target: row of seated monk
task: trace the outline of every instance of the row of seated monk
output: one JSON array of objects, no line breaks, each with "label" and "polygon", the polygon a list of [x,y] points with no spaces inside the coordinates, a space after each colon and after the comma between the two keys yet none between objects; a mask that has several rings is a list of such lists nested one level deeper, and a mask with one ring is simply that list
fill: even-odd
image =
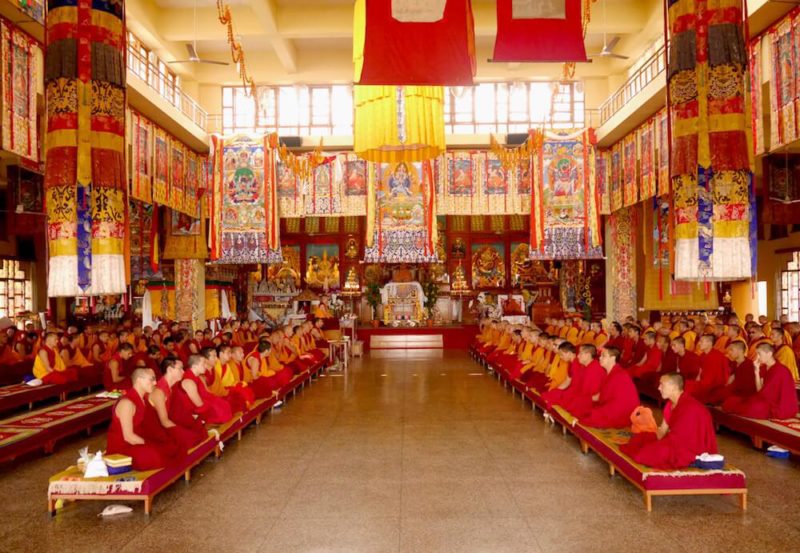
[{"label": "row of seated monk", "polygon": [[[225,324],[220,332],[215,335],[208,329],[194,333],[182,331],[178,325],[161,324],[155,332],[150,327],[129,329],[124,328],[80,331],[73,326],[63,332],[53,329],[44,332],[36,341],[27,357],[32,363],[33,376],[48,384],[66,384],[77,381],[82,374],[102,369],[103,386],[108,390],[123,389],[130,384],[128,377],[135,367],[148,367],[158,374],[160,361],[171,356],[178,357],[186,365],[190,356],[198,354],[204,349],[226,345],[244,347],[248,353],[260,339],[268,339],[274,348],[269,362],[271,370],[290,364],[314,342],[324,341],[322,330],[323,321],[318,319],[274,330],[268,328],[262,323],[242,324],[237,321]],[[9,355],[9,343],[0,356]],[[12,332],[0,332],[0,336],[9,336]],[[0,360],[0,367],[9,362]]]},{"label": "row of seated monk", "polygon": [[[189,355],[185,370],[182,359],[170,356],[160,362],[160,378],[151,367],[136,367],[127,379],[125,393],[114,407],[107,439],[107,453],[128,455],[133,458],[132,467],[136,470],[148,470],[180,464],[190,450],[208,437],[207,425],[217,425],[229,422],[235,414],[252,406],[256,400],[274,397],[297,375],[321,363],[326,357],[324,339],[314,340],[312,334],[301,329],[294,336],[301,337],[290,361],[282,364],[275,352],[284,344],[275,344],[266,336],[258,340],[254,349],[245,355],[243,347],[226,344],[202,348],[199,354]],[[130,353],[129,344],[123,349]]]},{"label": "row of seated monk", "polygon": [[[692,463],[697,455],[717,452],[713,423],[706,404],[720,405],[727,412],[749,417],[786,419],[797,415],[798,403],[794,379],[789,368],[776,359],[776,346],[768,341],[753,342],[755,361],[747,357],[749,345],[741,339],[734,339],[726,347],[726,354],[714,348],[715,335],[703,334],[698,340],[700,355],[687,350],[685,336],[676,336],[671,340],[661,331],[647,329],[641,339],[645,347],[645,356],[639,360],[622,350],[635,350],[637,342],[625,349],[614,328],[599,348],[594,341],[575,344],[563,338],[529,327],[522,327],[497,321],[483,320],[472,347],[474,352],[491,366],[504,372],[508,379],[520,381],[528,389],[540,394],[548,407],[559,405],[586,426],[601,428],[626,428],[638,421],[642,411],[638,392],[645,387],[656,388],[665,403],[662,424],[644,424],[649,431],[637,433],[634,439],[623,448],[635,461],[656,468],[683,468]],[[638,326],[629,324],[631,334],[642,333]]]}]

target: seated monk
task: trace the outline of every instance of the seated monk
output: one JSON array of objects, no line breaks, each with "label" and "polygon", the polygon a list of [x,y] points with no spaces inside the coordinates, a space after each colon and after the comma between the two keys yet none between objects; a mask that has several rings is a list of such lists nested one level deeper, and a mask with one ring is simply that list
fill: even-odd
[{"label": "seated monk", "polygon": [[149,401],[156,413],[160,424],[180,447],[182,451],[188,451],[205,440],[208,434],[203,422],[188,412],[178,413],[173,398],[174,385],[182,381],[184,369],[181,360],[171,357],[166,359],[161,363],[160,371],[163,375],[158,381],[154,390],[149,394]]},{"label": "seated monk", "polygon": [[103,383],[105,391],[122,390],[127,390],[131,385],[131,381],[128,375],[128,362],[133,355],[133,347],[128,342],[124,342],[118,348],[115,354],[105,363],[103,371]]},{"label": "seated monk", "polygon": [[199,355],[192,355],[189,359],[188,370],[185,370],[180,385],[176,390],[175,400],[177,409],[196,415],[207,424],[222,424],[229,421],[233,414],[228,402],[210,393],[204,381],[208,366],[206,359]]},{"label": "seated monk", "polygon": [[219,397],[225,398],[229,403],[233,412],[243,412],[255,402],[255,395],[252,389],[246,383],[241,381],[238,370],[229,366],[232,350],[230,346],[222,345],[217,348],[217,358],[214,367],[214,379],[212,385],[208,388],[211,393]]},{"label": "seated monk", "polygon": [[114,407],[110,426],[107,437],[107,454],[120,454],[129,456],[133,459],[132,466],[134,470],[145,471],[173,465],[181,461],[185,454],[181,452],[180,447],[163,432],[157,432],[153,423],[157,416],[149,411],[153,408],[148,403],[148,396],[155,388],[155,378],[152,372],[147,369],[136,369],[131,376],[132,385]]},{"label": "seated monk", "polygon": [[[718,452],[713,422],[708,409],[695,398],[684,392],[684,380],[679,373],[670,373],[661,376],[659,390],[663,399],[667,401],[663,414],[663,421],[655,434],[648,432],[635,435],[629,443],[621,445],[620,449],[638,463],[657,469],[671,470],[689,467],[699,455],[705,453],[714,454]],[[714,340],[709,342],[712,349]]]},{"label": "seated monk", "polygon": [[535,345],[531,338],[531,333],[529,329],[525,328],[520,330],[520,343],[517,349],[517,357],[506,367],[508,378],[512,380],[518,379],[521,375],[523,371],[523,367],[532,360]]},{"label": "seated monk", "polygon": [[503,301],[502,307],[504,316],[521,316],[526,315],[521,305],[514,297],[509,297]]},{"label": "seated monk", "polygon": [[56,333],[48,332],[45,336],[44,340],[34,360],[33,369],[34,376],[39,379],[45,384],[52,384],[61,385],[77,381],[79,378],[79,372],[74,368],[67,368],[62,357],[58,351],[58,337]]},{"label": "seated monk", "polygon": [[731,373],[724,389],[719,392],[716,397],[711,398],[712,405],[721,405],[729,396],[741,396],[745,397],[753,395],[757,392],[755,374],[755,364],[746,356],[747,350],[747,346],[745,342],[741,340],[737,340],[729,343],[727,350],[727,356],[731,363]]},{"label": "seated monk", "polygon": [[773,344],[776,350],[775,355],[776,361],[788,368],[794,380],[798,382],[798,372],[797,359],[791,346],[787,342],[782,328],[774,328],[771,332],[770,336]]},{"label": "seated monk", "polygon": [[689,350],[683,337],[679,336],[671,341],[671,348],[676,357],[676,362],[677,370],[683,377],[685,381],[696,379],[700,371],[700,357],[693,351]]},{"label": "seated monk", "polygon": [[588,413],[591,409],[594,396],[599,393],[602,384],[606,376],[606,372],[597,360],[597,350],[593,344],[584,344],[578,350],[577,358],[579,366],[568,387],[560,394],[555,394],[555,390],[547,393],[556,395],[548,400],[551,406],[560,405],[570,413]]},{"label": "seated monk", "polygon": [[601,323],[597,322],[592,322],[590,325],[590,332],[595,332],[593,343],[598,350],[606,345],[608,339],[608,335],[603,328]]},{"label": "seated monk", "polygon": [[717,398],[727,384],[730,374],[730,360],[721,352],[714,348],[715,339],[713,335],[703,334],[698,341],[698,346],[700,353],[700,371],[694,380],[684,381],[685,392],[704,404],[711,403]]},{"label": "seated monk", "polygon": [[313,335],[314,325],[311,321],[306,321],[302,326],[302,334],[301,338],[304,352],[312,357],[315,364],[323,362],[327,357],[327,346],[323,349],[317,345],[316,341]]},{"label": "seated monk", "polygon": [[748,352],[748,357],[756,363],[757,357],[757,348],[760,344],[765,343],[772,344],[771,340],[763,334],[762,328],[756,325],[752,325],[748,331],[750,338]]},{"label": "seated monk", "polygon": [[320,302],[314,309],[313,314],[314,318],[319,319],[330,319],[334,318],[334,314],[331,311],[328,304],[329,300],[327,296],[323,296]]},{"label": "seated monk", "polygon": [[272,345],[268,340],[263,339],[258,342],[256,349],[244,358],[245,381],[249,383],[257,398],[266,398],[275,395],[293,379],[294,373],[288,368],[281,365],[276,354],[273,350]]},{"label": "seated monk", "polygon": [[297,351],[299,360],[309,367],[309,368],[315,366],[320,359],[316,353],[314,348],[309,349],[307,342],[304,338],[305,334],[305,325],[297,325],[293,327],[293,333],[290,339],[291,342]]},{"label": "seated monk", "polygon": [[277,343],[273,341],[273,347],[277,347],[278,359],[282,365],[288,367],[296,374],[300,374],[310,368],[311,363],[306,359],[301,359],[301,353],[293,342],[294,330],[291,325],[285,325],[282,331],[278,331],[276,338]]},{"label": "seated monk", "polygon": [[590,411],[582,417],[573,412],[582,425],[599,428],[627,428],[630,424],[630,415],[639,405],[639,398],[638,393],[631,377],[619,364],[621,354],[619,349],[612,347],[606,347],[600,355],[600,364],[606,371],[606,375],[598,393],[594,396]]},{"label": "seated monk", "polygon": [[572,344],[576,346],[579,344],[579,340],[580,334],[579,329],[574,323],[570,324],[566,334],[565,339]]},{"label": "seated monk", "polygon": [[507,371],[515,367],[519,360],[518,356],[523,345],[521,335],[521,329],[516,328],[509,331],[510,341],[508,346],[502,349],[498,348],[487,357],[487,362],[491,365],[503,371]]},{"label": "seated monk", "polygon": [[623,329],[619,323],[615,321],[610,324],[608,332],[608,337],[603,347],[614,347],[622,352],[625,342],[625,337],[622,335]]},{"label": "seated monk", "polygon": [[161,364],[163,360],[161,349],[157,346],[149,346],[145,352],[136,352],[127,363],[133,368],[145,367],[153,370],[158,380],[163,376],[161,370]]},{"label": "seated monk", "polygon": [[74,335],[64,337],[64,342],[60,350],[60,352],[66,367],[76,367],[80,372],[80,369],[94,366],[94,364],[88,361],[78,346],[79,342],[79,334],[72,334]]},{"label": "seated monk", "polygon": [[648,374],[655,373],[659,371],[661,365],[663,353],[657,344],[656,334],[650,331],[645,333],[641,339],[643,345],[645,350],[645,355],[641,358],[639,362],[630,367],[629,372],[632,377],[636,379],[646,379]]},{"label": "seated monk", "polygon": [[534,355],[537,359],[536,364],[523,372],[520,378],[521,381],[525,383],[526,387],[541,393],[550,389],[550,382],[549,373],[554,365],[561,362],[558,352],[558,347],[563,340],[557,336],[553,336],[541,335],[539,342],[542,349],[542,354],[538,356]]},{"label": "seated monk", "polygon": [[758,364],[766,367],[766,373],[762,379],[761,370],[754,370],[756,393],[748,396],[732,395],[723,402],[722,409],[726,412],[750,418],[765,419],[769,418],[780,419],[786,419],[796,416],[798,412],[798,400],[794,381],[788,368],[776,361],[774,357],[775,350],[773,345],[769,343],[760,343],[756,349]]},{"label": "seated monk", "polygon": [[558,348],[558,355],[563,362],[567,364],[567,375],[559,385],[543,393],[542,398],[547,404],[559,401],[567,390],[573,386],[576,381],[579,381],[582,376],[583,367],[578,360],[578,352],[576,347],[569,341],[565,341],[560,344]]}]

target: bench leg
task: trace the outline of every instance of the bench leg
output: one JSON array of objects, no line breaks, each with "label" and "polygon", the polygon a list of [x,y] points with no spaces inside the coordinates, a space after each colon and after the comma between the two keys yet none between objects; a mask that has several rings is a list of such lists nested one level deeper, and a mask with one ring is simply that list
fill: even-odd
[{"label": "bench leg", "polygon": [[152,510],[152,503],[153,497],[151,496],[147,496],[144,500],[144,509],[145,515],[149,516],[151,514]]},{"label": "bench leg", "polygon": [[588,443],[582,440],[581,439],[580,446],[581,451],[583,454],[587,454],[589,450]]},{"label": "bench leg", "polygon": [[242,431],[240,428],[237,433],[237,441],[241,441],[242,437]]},{"label": "bench leg", "polygon": [[216,445],[214,451],[215,456],[218,460],[220,458],[222,454],[222,450],[219,445]]},{"label": "bench leg", "polygon": [[645,507],[647,512],[652,512],[652,497],[649,492],[643,492],[644,496],[644,501]]},{"label": "bench leg", "polygon": [[763,448],[763,439],[759,437],[755,436],[752,439],[753,446],[757,449],[760,450],[764,449]]},{"label": "bench leg", "polygon": [[743,511],[747,511],[747,492],[743,492],[745,493],[740,494],[739,498],[740,506]]},{"label": "bench leg", "polygon": [[56,514],[56,509],[55,507],[56,501],[52,499],[48,499],[48,512],[50,517],[54,517]]},{"label": "bench leg", "polygon": [[190,482],[191,480],[191,469],[187,469],[184,473],[184,479],[186,482]]},{"label": "bench leg", "polygon": [[614,477],[616,472],[615,470],[615,466],[609,463],[608,468],[609,466],[609,475],[610,477]]}]

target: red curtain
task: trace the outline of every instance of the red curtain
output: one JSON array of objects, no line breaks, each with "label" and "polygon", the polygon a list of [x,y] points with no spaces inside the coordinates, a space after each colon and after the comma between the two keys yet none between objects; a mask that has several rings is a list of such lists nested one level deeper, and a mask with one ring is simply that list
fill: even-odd
[{"label": "red curtain", "polygon": [[[520,17],[530,14],[523,11],[515,14],[512,5],[512,0],[497,0],[497,33],[494,50],[493,61],[512,62],[580,62],[587,61],[583,36],[581,6],[581,0],[565,0],[550,2],[557,8],[564,7],[548,14],[548,18],[526,18]],[[545,15],[538,1],[531,2],[534,15]]]}]

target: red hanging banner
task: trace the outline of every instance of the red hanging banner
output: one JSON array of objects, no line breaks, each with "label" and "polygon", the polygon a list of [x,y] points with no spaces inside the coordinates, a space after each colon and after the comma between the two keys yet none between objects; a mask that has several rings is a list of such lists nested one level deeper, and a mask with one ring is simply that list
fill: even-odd
[{"label": "red hanging banner", "polygon": [[473,14],[470,0],[357,0],[355,9],[354,58],[356,67],[355,82],[362,85],[472,85],[476,69]]},{"label": "red hanging banner", "polygon": [[582,25],[581,0],[497,0],[497,34],[492,62],[587,62]]}]

